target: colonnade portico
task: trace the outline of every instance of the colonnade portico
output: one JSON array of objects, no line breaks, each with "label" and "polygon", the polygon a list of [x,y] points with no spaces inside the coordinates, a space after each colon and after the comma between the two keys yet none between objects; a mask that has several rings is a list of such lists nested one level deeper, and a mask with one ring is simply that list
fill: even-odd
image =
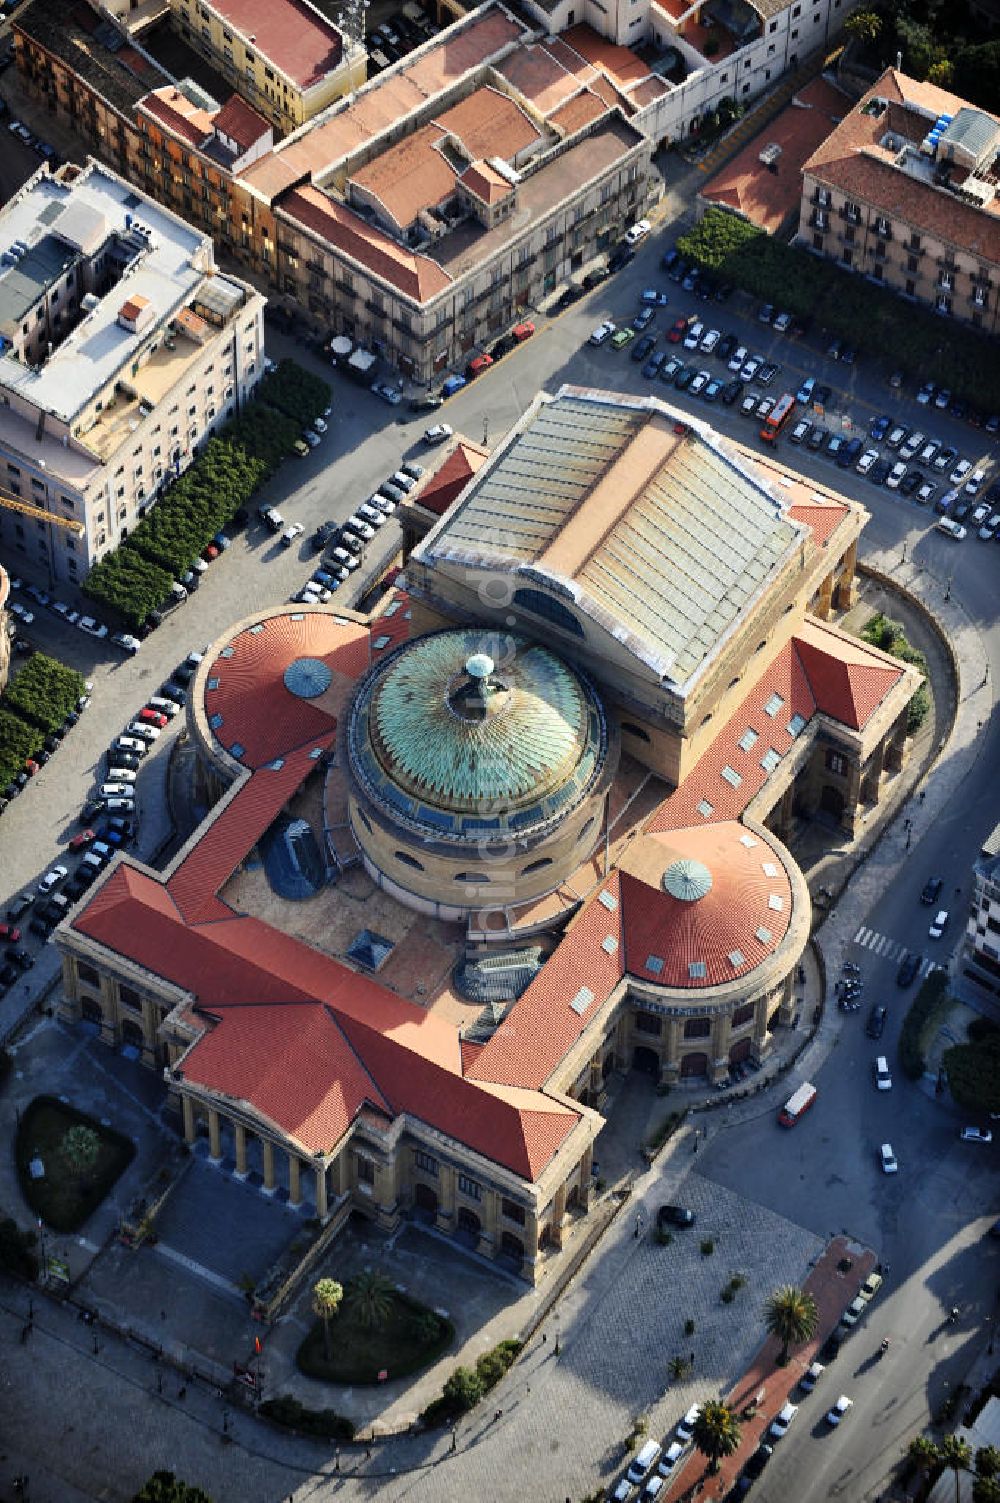
[{"label": "colonnade portico", "polygon": [[287,1203],[292,1207],[299,1207],[304,1203],[303,1170],[312,1178],[306,1183],[313,1193],[309,1198],[319,1218],[324,1221],[328,1217],[330,1199],[328,1175],[332,1173],[338,1182],[337,1163],[329,1166],[325,1160],[311,1159],[275,1143],[272,1139],[255,1132],[239,1119],[229,1116],[216,1107],[198,1102],[186,1093],[181,1093],[181,1106],[185,1141],[191,1146],[198,1140],[200,1119],[206,1123],[210,1161],[219,1165],[224,1160],[223,1132],[227,1127],[232,1134],[236,1178],[246,1180],[251,1176],[248,1153],[248,1140],[255,1137],[260,1145],[262,1167],[259,1185],[263,1193],[273,1195],[286,1188],[278,1183],[278,1155],[284,1155]]}]

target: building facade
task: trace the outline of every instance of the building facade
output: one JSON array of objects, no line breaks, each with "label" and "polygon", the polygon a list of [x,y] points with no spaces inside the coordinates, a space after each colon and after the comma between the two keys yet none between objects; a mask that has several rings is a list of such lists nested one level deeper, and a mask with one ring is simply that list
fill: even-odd
[{"label": "building facade", "polygon": [[[359,1208],[386,1227],[421,1219],[537,1283],[587,1210],[607,1079],[612,1070],[652,1072],[660,1081],[724,1081],[735,1064],[769,1057],[773,1031],[794,1019],[793,977],[810,930],[809,892],[788,845],[798,822],[820,812],[852,833],[906,761],[906,709],[920,675],[841,631],[828,617],[850,604],[862,507],[789,475],[659,401],[569,388],[538,399],[416,546],[401,580],[370,618],[331,608],[279,607],[244,620],[207,651],[187,705],[200,797],[211,812],[163,873],[120,855],[54,935],[63,958],[65,1018],[97,1025],[108,1044],[134,1046],[165,1078],[192,1148],[329,1219]],[[300,851],[316,840],[311,897],[257,914],[271,842],[294,833]]]},{"label": "building facade", "polygon": [[8,560],[21,554],[48,569],[50,579],[80,583],[95,560],[119,545],[167,482],[186,468],[197,445],[242,406],[263,372],[263,298],[246,283],[217,272],[211,240],[93,160],[83,169],[64,167],[53,177],[44,167],[0,210],[0,241],[5,247],[0,277],[0,483],[8,503],[0,507],[0,537]]},{"label": "building facade", "polygon": [[985,841],[973,868],[974,887],[962,956],[963,973],[987,993],[1000,996],[1000,825]]},{"label": "building facade", "polygon": [[804,165],[798,243],[928,308],[994,335],[1000,328],[1000,201],[996,198],[1000,155],[1000,119],[927,82],[919,82],[890,67]]}]

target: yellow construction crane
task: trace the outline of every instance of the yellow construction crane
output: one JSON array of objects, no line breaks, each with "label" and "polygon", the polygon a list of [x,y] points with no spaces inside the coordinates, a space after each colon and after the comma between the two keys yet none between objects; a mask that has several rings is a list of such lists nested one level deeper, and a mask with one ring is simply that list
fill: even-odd
[{"label": "yellow construction crane", "polygon": [[66,528],[79,537],[85,533],[84,524],[78,520],[64,517],[14,496],[0,488],[0,507],[19,512],[27,516]]}]

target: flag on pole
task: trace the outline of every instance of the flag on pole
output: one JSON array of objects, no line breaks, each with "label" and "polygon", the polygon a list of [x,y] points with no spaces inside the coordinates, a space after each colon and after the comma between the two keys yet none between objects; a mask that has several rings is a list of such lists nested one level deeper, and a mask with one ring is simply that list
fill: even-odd
[{"label": "flag on pole", "polygon": [[255,1351],[257,1355],[261,1354],[262,1350],[262,1345],[259,1336],[255,1336]]}]

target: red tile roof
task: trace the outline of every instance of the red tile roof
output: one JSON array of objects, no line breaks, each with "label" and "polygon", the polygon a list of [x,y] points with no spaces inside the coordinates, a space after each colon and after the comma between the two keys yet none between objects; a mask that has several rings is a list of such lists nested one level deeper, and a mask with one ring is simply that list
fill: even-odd
[{"label": "red tile roof", "polygon": [[204,708],[216,741],[246,766],[259,767],[298,746],[319,744],[334,727],[323,700],[315,701],[299,698],[286,688],[283,677],[290,664],[303,657],[324,661],[337,679],[354,680],[368,665],[369,633],[366,627],[323,611],[289,611],[277,614],[238,633],[207,671]]},{"label": "red tile roof", "polygon": [[247,150],[271,130],[271,124],[235,92],[213,118],[211,123],[214,130],[229,137],[243,150]]},{"label": "red tile roof", "polygon": [[476,474],[488,457],[488,451],[459,437],[454,447],[442,464],[409,497],[410,502],[422,507],[438,516],[443,516],[471,478]]},{"label": "red tile roof", "polygon": [[514,186],[482,160],[473,163],[459,175],[458,182],[469,192],[487,204],[493,204],[514,193]]},{"label": "red tile roof", "polygon": [[470,1078],[539,1090],[622,980],[624,969],[619,874],[614,871],[572,921],[556,950],[509,1012],[469,1070]]},{"label": "red tile roof", "polygon": [[318,234],[340,251],[399,289],[404,294],[420,302],[428,301],[451,284],[452,278],[439,264],[429,257],[412,252],[397,244],[391,237],[315,187],[295,188],[282,199],[281,210],[289,219]]},{"label": "red tile roof", "polygon": [[[919,82],[889,67],[804,164],[803,171],[811,178],[875,209],[985,260],[1000,263],[1000,201],[995,198],[984,210],[894,166],[895,152],[880,144],[891,125],[892,132],[918,144],[934,123],[929,115],[956,114],[966,103],[957,96],[930,83]],[[866,104],[875,97],[887,101],[889,112],[866,113]]]},{"label": "red tile roof", "polygon": [[549,123],[561,130],[568,136],[606,113],[608,106],[596,93],[589,89],[583,89],[549,116]]},{"label": "red tile roof", "polygon": [[806,622],[795,638],[795,649],[805,671],[819,710],[853,729],[862,729],[903,675],[904,669],[889,662],[865,644],[854,640],[847,642],[833,629],[820,622]]},{"label": "red tile roof", "polygon": [[336,27],[311,5],[302,4],[300,0],[212,0],[215,10],[248,40],[259,55],[304,89],[318,82],[340,64],[343,51],[342,37]]},{"label": "red tile roof", "polygon": [[137,109],[148,113],[174,134],[196,147],[200,147],[211,131],[213,118],[210,113],[194,105],[171,84],[146,95],[138,102]]},{"label": "red tile roof", "polygon": [[[754,969],[779,947],[791,920],[791,883],[778,855],[763,839],[733,820],[699,827],[645,835],[629,845],[621,861],[626,966],[631,975],[671,987],[696,989],[729,983]],[[686,860],[701,863],[711,873],[712,887],[703,897],[690,901],[675,898],[662,887],[662,876],[673,863]],[[691,974],[690,966],[704,965],[704,975]]]},{"label": "red tile roof", "polygon": [[793,519],[804,523],[810,527],[814,544],[818,547],[824,547],[839,525],[849,513],[849,509],[845,504],[832,501],[817,500],[810,503],[794,503],[789,509],[789,514]]}]

